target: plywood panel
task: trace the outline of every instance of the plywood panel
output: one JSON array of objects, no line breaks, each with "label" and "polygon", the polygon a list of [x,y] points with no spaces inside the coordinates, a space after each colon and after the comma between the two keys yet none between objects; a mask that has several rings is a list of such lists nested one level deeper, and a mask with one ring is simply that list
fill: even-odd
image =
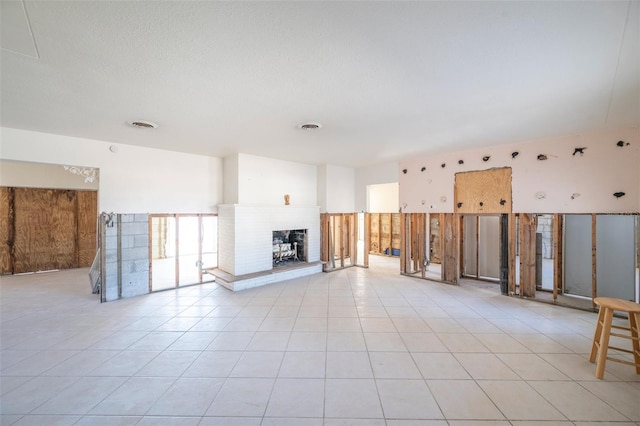
[{"label": "plywood panel", "polygon": [[15,211],[14,273],[29,272],[54,269],[65,269],[77,267],[76,191],[44,189],[16,188],[15,192],[14,213]]},{"label": "plywood panel", "polygon": [[78,267],[90,267],[96,252],[96,242],[97,206],[97,191],[77,191],[77,198],[78,236]]},{"label": "plywood panel", "polygon": [[11,250],[12,232],[12,192],[12,188],[4,187],[0,187],[0,274],[11,274],[12,272]]},{"label": "plywood panel", "polygon": [[455,177],[454,206],[456,213],[512,213],[511,168],[497,168],[488,170],[456,173]]}]

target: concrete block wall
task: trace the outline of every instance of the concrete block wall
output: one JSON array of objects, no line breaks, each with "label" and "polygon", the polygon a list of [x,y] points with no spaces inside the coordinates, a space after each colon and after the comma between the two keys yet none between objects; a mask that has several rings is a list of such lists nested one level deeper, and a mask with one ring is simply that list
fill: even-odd
[{"label": "concrete block wall", "polygon": [[103,286],[103,301],[110,301],[149,293],[149,231],[147,214],[117,214],[113,216],[112,226],[104,226],[104,234],[102,246],[105,261],[102,280]]},{"label": "concrete block wall", "polygon": [[538,223],[536,232],[542,234],[542,254],[543,258],[548,259],[553,258],[553,230],[552,217],[545,215],[539,215],[537,218]]}]

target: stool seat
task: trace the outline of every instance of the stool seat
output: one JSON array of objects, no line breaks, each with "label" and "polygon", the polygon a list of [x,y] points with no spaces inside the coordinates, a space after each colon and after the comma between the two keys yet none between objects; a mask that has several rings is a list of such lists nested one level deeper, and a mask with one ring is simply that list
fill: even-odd
[{"label": "stool seat", "polygon": [[[595,362],[597,358],[596,369],[596,378],[601,379],[604,377],[605,365],[606,360],[613,361],[635,366],[637,374],[640,374],[640,341],[638,327],[640,323],[640,304],[625,300],[607,297],[598,297],[594,299],[594,303],[600,307],[593,341],[590,356],[590,362]],[[618,337],[631,340],[632,344],[632,350],[609,346],[609,341],[611,335]],[[623,327],[612,324],[614,311],[624,312],[628,314],[629,327]],[[609,348],[622,352],[633,354],[633,362],[613,357],[607,356],[607,352]],[[627,333],[611,333],[612,328],[626,331]]]}]

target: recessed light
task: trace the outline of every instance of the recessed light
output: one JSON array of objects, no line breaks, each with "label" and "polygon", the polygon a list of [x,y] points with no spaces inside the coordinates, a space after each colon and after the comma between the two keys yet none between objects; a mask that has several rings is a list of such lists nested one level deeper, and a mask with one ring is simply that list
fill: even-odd
[{"label": "recessed light", "polygon": [[147,121],[133,121],[129,123],[131,126],[139,128],[152,128],[154,129],[158,127],[158,125],[154,123]]},{"label": "recessed light", "polygon": [[304,130],[308,130],[317,129],[321,127],[321,125],[317,123],[306,123],[301,125],[300,124],[300,128]]}]

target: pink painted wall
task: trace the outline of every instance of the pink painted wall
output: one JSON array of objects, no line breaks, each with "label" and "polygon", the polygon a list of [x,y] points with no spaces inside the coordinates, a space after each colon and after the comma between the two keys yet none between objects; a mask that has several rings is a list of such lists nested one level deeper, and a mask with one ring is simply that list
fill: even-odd
[{"label": "pink painted wall", "polygon": [[[640,213],[640,128],[627,128],[613,131],[602,131],[484,148],[409,159],[399,163],[400,205],[405,212],[453,212],[455,173],[501,167],[512,167],[512,183],[513,213]],[[577,153],[573,155],[575,148],[586,147],[583,155]],[[625,192],[625,196],[618,198],[612,195],[616,192]],[[536,158],[542,153],[549,159],[541,161]],[[624,147],[617,146],[618,141],[624,141]],[[489,161],[483,161],[484,156],[490,156]],[[518,155],[513,159],[512,153],[518,151]]]}]

